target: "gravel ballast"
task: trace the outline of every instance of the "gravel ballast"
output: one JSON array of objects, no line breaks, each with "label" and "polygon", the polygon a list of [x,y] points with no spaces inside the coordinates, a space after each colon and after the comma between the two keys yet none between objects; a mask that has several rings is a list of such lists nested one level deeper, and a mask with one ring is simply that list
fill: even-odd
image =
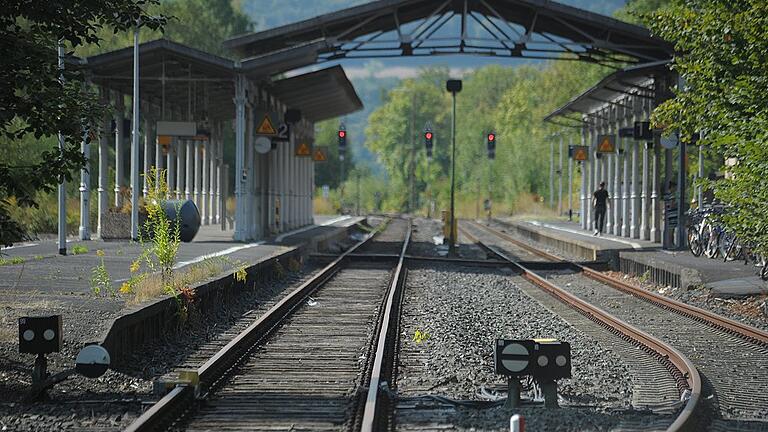
[{"label": "gravel ballast", "polygon": [[[404,298],[397,389],[398,396],[409,397],[431,394],[463,400],[479,400],[481,389],[506,389],[505,379],[493,373],[493,347],[496,339],[554,338],[571,343],[572,351],[573,379],[560,381],[559,390],[564,399],[560,410],[545,410],[541,404],[527,405],[517,411],[527,416],[528,431],[581,430],[615,430],[610,426],[631,420],[639,424],[658,421],[658,416],[632,411],[632,381],[629,370],[619,356],[554,314],[520,290],[519,284],[527,282],[502,270],[479,270],[436,263],[432,268],[418,267],[409,271]],[[397,412],[398,428],[402,430],[436,429],[445,427],[449,430],[508,430],[509,413],[500,407],[481,410],[445,408],[421,410],[403,406]],[[417,331],[428,334],[425,341],[420,342],[413,340]],[[614,412],[622,412],[621,420]]]},{"label": "gravel ballast", "polygon": [[[284,275],[274,274],[257,283],[255,288],[244,290],[236,300],[218,309],[214,316],[204,316],[200,321],[192,322],[180,332],[158,343],[145,347],[134,355],[131,361],[120,367],[118,371],[110,370],[102,377],[94,380],[75,375],[49,391],[49,401],[27,404],[19,402],[28,388],[34,356],[26,354],[19,354],[16,339],[0,341],[0,430],[29,431],[71,430],[78,431],[121,431],[159,398],[152,394],[152,380],[180,366],[197,367],[235,335],[314,272],[317,267],[308,263],[301,271]],[[46,313],[60,313],[69,318],[64,321],[65,342],[63,351],[49,356],[49,371],[55,373],[72,366],[77,353],[86,342],[93,341],[102,331],[104,319],[115,316],[121,310],[111,302],[93,302],[87,311],[78,304],[67,304],[66,297],[54,305],[42,305]],[[37,312],[31,308],[30,314]]]}]

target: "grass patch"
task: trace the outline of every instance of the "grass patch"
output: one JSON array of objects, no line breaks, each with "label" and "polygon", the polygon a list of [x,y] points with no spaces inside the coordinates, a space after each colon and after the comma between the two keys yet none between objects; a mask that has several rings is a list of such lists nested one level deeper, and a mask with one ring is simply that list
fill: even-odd
[{"label": "grass patch", "polygon": [[[209,279],[236,268],[245,270],[241,263],[233,263],[225,257],[214,257],[188,266],[173,272],[169,282],[174,292],[180,292]],[[126,294],[130,293],[134,296],[129,299],[129,303],[139,303],[156,298],[168,293],[167,287],[163,287],[163,281],[160,274],[145,274],[133,283],[129,281],[123,284],[120,291]]]},{"label": "grass patch", "polygon": [[88,249],[86,246],[80,245],[76,245],[72,247],[72,253],[75,255],[83,254],[88,253]]},{"label": "grass patch", "polygon": [[0,257],[0,266],[12,265],[23,264],[25,261],[23,257],[19,257],[3,258]]}]

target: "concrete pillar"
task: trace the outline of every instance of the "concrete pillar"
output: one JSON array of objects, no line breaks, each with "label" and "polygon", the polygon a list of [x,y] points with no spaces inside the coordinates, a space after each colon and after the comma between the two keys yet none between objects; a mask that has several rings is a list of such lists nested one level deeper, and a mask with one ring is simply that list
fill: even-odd
[{"label": "concrete pillar", "polygon": [[[604,180],[606,183],[606,188],[609,194],[609,200],[611,200],[615,193],[615,187],[613,183],[613,159],[614,155],[607,152],[604,156],[605,161]],[[615,109],[613,106],[609,106],[605,111],[605,116],[608,118],[604,121],[603,134],[610,135],[613,131],[613,125],[612,123],[615,117]],[[611,201],[607,201],[608,208],[606,210],[606,222],[605,233],[609,234],[613,232],[614,221],[612,203]]]},{"label": "concrete pillar", "polygon": [[621,140],[619,136],[619,131],[622,122],[621,113],[622,108],[618,107],[614,111],[614,115],[613,122],[614,126],[613,133],[616,144],[616,152],[614,156],[614,178],[613,182],[614,186],[611,195],[613,202],[612,210],[614,219],[613,234],[621,237],[623,220],[622,215],[622,178],[621,174],[622,162],[623,157],[620,152],[621,144]]},{"label": "concrete pillar", "polygon": [[185,147],[185,171],[184,194],[184,200],[193,200],[194,186],[194,143],[190,140],[184,140],[179,144]]},{"label": "concrete pillar", "polygon": [[184,199],[184,183],[186,176],[186,154],[187,148],[186,143],[182,140],[177,140],[175,145],[176,147],[176,169],[175,196],[176,199]]},{"label": "concrete pillar", "polygon": [[[103,226],[103,217],[107,210],[109,197],[107,192],[108,184],[108,163],[109,141],[109,133],[111,124],[109,116],[105,115],[102,120],[102,124],[99,133],[99,150],[98,154],[99,160],[98,193],[98,208],[97,235],[101,238]],[[109,101],[109,93],[102,89],[102,101],[108,103]]]},{"label": "concrete pillar", "polygon": [[[589,161],[580,161],[581,173],[580,198],[580,220],[582,229],[588,229],[588,225],[587,210],[589,206],[588,201],[587,187],[588,177],[588,171]],[[586,137],[587,131],[587,125],[586,121],[589,119],[582,118],[582,123],[580,137],[580,144],[583,146],[587,145],[587,141]]]},{"label": "concrete pillar", "polygon": [[[642,146],[642,173],[641,206],[640,239],[645,240],[650,240],[649,205],[650,194],[649,175],[649,151],[647,143],[643,141],[640,145]],[[650,112],[644,111],[644,119],[650,117]],[[643,101],[643,106],[647,107],[644,99]]]},{"label": "concrete pillar", "polygon": [[84,128],[81,146],[81,150],[86,160],[85,167],[81,171],[81,180],[79,189],[80,193],[80,215],[79,238],[82,240],[91,240],[90,227],[90,173],[90,146],[88,141],[89,127]]},{"label": "concrete pillar", "polygon": [[115,207],[121,208],[123,204],[121,193],[121,188],[123,184],[124,172],[124,144],[123,131],[124,127],[123,123],[124,119],[124,95],[117,93],[115,100],[115,107],[116,107],[114,120],[115,122],[115,177],[114,198]]},{"label": "concrete pillar", "polygon": [[[155,135],[155,167],[158,174],[162,170],[164,166],[163,159],[164,158],[163,151],[164,146],[159,143],[160,136]],[[157,181],[155,186],[158,190],[160,186],[160,179],[155,179],[159,181]]]},{"label": "concrete pillar", "polygon": [[215,130],[217,131],[217,154],[216,175],[217,179],[216,184],[216,223],[222,223],[223,219],[222,217],[223,211],[222,209],[225,204],[224,200],[222,183],[228,179],[224,179],[223,160],[223,126],[219,121]]},{"label": "concrete pillar", "polygon": [[[630,212],[631,207],[630,194],[631,187],[630,182],[631,146],[631,141],[626,138],[622,138],[621,141],[624,152],[623,158],[622,205],[622,222],[621,235],[625,237],[630,237]],[[623,111],[623,122],[626,128],[629,124],[629,110],[625,109]]]},{"label": "concrete pillar", "polygon": [[146,197],[148,192],[147,185],[147,178],[150,173],[150,168],[152,163],[151,159],[152,155],[152,135],[151,131],[152,125],[149,116],[147,115],[144,120],[144,152],[142,172],[143,173],[142,180],[142,196]]},{"label": "concrete pillar", "polygon": [[253,114],[253,104],[246,102],[246,140],[245,161],[246,179],[242,186],[244,189],[244,198],[246,206],[244,214],[246,223],[245,231],[249,239],[254,238],[254,204],[253,187],[255,174],[254,165],[254,140],[255,142],[254,131],[255,128]]},{"label": "concrete pillar", "polygon": [[309,160],[310,168],[310,206],[309,223],[314,225],[314,217],[313,200],[315,188],[315,163],[313,160]]},{"label": "concrete pillar", "polygon": [[278,200],[278,180],[277,173],[279,168],[278,161],[278,149],[272,149],[268,154],[268,221],[269,227],[268,232],[273,233],[277,232],[276,208],[276,204]]},{"label": "concrete pillar", "polygon": [[585,129],[586,145],[588,147],[589,159],[586,165],[587,176],[586,187],[586,230],[593,230],[593,223],[592,218],[593,214],[592,199],[594,190],[595,170],[597,163],[596,154],[594,150],[593,129],[594,126],[593,119],[586,117],[590,122]]},{"label": "concrete pillar", "polygon": [[174,189],[175,189],[177,173],[176,168],[176,147],[180,145],[178,138],[173,138],[172,142],[168,147],[167,158],[166,162],[167,166],[167,182],[168,192],[166,198],[171,199],[175,196]]},{"label": "concrete pillar", "polygon": [[208,167],[209,173],[208,202],[208,224],[215,224],[216,222],[215,210],[216,204],[216,183],[217,179],[216,174],[216,167],[218,158],[217,155],[217,147],[218,143],[214,136],[208,141],[209,147],[209,163]]},{"label": "concrete pillar", "polygon": [[[630,199],[631,203],[630,218],[630,237],[635,239],[639,238],[640,234],[639,227],[640,229],[640,187],[638,174],[640,161],[639,154],[639,146],[637,142],[631,141],[632,152],[631,181],[631,186]],[[637,101],[633,100],[633,106],[635,107],[633,115],[633,122],[638,120],[639,117]]]},{"label": "concrete pillar", "polygon": [[194,162],[193,185],[193,190],[194,200],[202,216],[202,189],[201,191],[202,183],[202,149],[199,141],[193,141],[193,149],[194,153],[193,158]]},{"label": "concrete pillar", "polygon": [[[653,138],[653,156],[651,178],[651,216],[650,239],[654,242],[660,242],[662,233],[661,226],[661,207],[660,199],[661,195],[660,172],[660,159],[661,155],[660,134],[654,131]],[[652,104],[652,108],[654,108],[663,101],[663,92],[664,80],[654,76],[654,91]]]},{"label": "concrete pillar", "polygon": [[200,143],[201,154],[201,188],[200,192],[201,200],[201,223],[206,226],[209,222],[208,196],[209,180],[209,171],[208,167],[210,156],[208,142],[202,140]]},{"label": "concrete pillar", "polygon": [[286,210],[289,206],[287,202],[288,194],[288,183],[289,179],[288,166],[288,161],[286,145],[283,143],[279,143],[278,147],[280,151],[280,164],[279,175],[281,179],[280,184],[280,232],[288,231],[286,227],[287,217]]},{"label": "concrete pillar", "polygon": [[245,78],[242,74],[238,74],[236,78],[235,101],[236,114],[235,117],[235,137],[236,143],[235,166],[235,195],[236,203],[235,218],[236,220],[234,238],[237,241],[245,241],[247,234],[244,224],[245,216],[244,187],[244,181],[243,176],[245,165],[245,102],[246,104]]}]

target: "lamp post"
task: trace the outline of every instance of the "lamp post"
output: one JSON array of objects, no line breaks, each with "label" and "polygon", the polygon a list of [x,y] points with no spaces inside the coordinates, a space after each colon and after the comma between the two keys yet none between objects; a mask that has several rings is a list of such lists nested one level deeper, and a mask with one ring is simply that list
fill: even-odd
[{"label": "lamp post", "polygon": [[454,256],[455,254],[455,242],[456,244],[455,232],[456,223],[455,216],[455,178],[456,140],[456,93],[460,92],[462,88],[462,80],[448,80],[446,83],[446,90],[452,93],[452,146],[451,169],[451,181],[450,204],[450,218],[449,255]]}]

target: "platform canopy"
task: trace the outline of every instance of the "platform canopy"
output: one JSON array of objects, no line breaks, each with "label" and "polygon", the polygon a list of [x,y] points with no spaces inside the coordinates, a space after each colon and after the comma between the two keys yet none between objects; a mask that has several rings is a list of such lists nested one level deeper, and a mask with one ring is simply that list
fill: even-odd
[{"label": "platform canopy", "polygon": [[[626,95],[631,95],[644,98],[653,99],[655,89],[651,78],[669,74],[669,60],[663,60],[629,67],[612,73],[562,106],[545,116],[544,121],[555,123],[557,117],[579,123],[583,122],[580,115],[593,112],[605,105],[617,104],[616,100]],[[573,118],[574,113],[579,118]]]},{"label": "platform canopy", "polygon": [[[289,107],[301,109],[309,120],[316,121],[353,112],[362,108],[362,104],[351,83],[341,67],[334,67],[272,82],[271,76],[286,67],[281,52],[264,55],[264,61],[249,61],[241,63],[202,51],[165,39],[159,39],[139,44],[140,99],[157,107],[165,107],[166,116],[200,119],[229,120],[235,117],[234,97],[236,75],[241,73],[252,81],[265,87]],[[99,86],[127,95],[132,93],[133,46],[81,59],[79,66],[87,69],[90,80]]]},{"label": "platform canopy", "polygon": [[336,117],[362,109],[363,105],[343,70],[341,66],[335,66],[330,68],[279,80],[273,83],[271,91],[275,96],[289,106],[301,109],[303,117],[311,121],[316,122]]},{"label": "platform canopy", "polygon": [[648,62],[669,59],[672,54],[672,45],[651,35],[647,29],[608,17],[546,0],[379,0],[295,23],[255,33],[238,36],[225,41],[224,45],[242,57],[262,56],[269,53],[282,52],[286,62],[292,62],[295,67],[326,61],[349,58],[370,58],[464,54],[542,59],[580,60],[609,65]]}]

